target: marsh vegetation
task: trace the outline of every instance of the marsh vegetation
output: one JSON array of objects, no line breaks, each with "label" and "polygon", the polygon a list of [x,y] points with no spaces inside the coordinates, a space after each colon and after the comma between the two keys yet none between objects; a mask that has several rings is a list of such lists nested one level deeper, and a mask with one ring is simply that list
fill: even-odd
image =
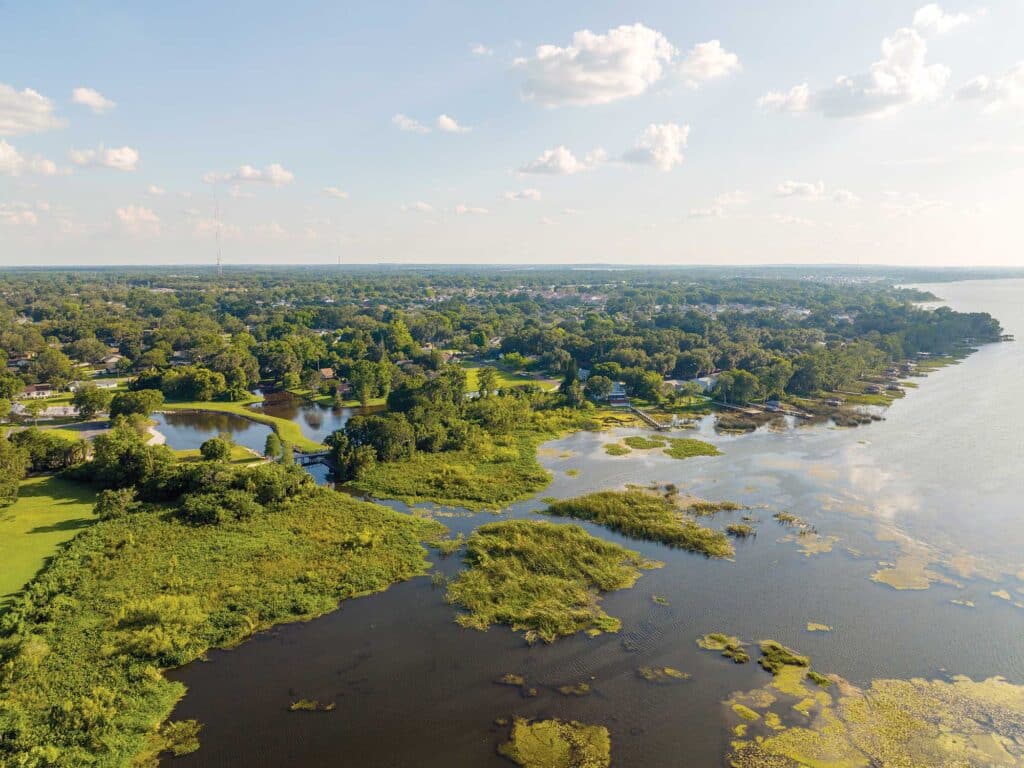
[{"label": "marsh vegetation", "polygon": [[620,628],[619,620],[605,613],[599,603],[600,593],[631,587],[641,575],[641,569],[656,566],[634,552],[592,536],[578,526],[535,521],[513,520],[482,525],[467,540],[465,558],[467,568],[448,584],[448,600],[464,609],[456,619],[463,626],[483,630],[494,624],[505,624],[517,631],[524,631],[528,642],[542,641],[547,643],[579,631],[614,632]]},{"label": "marsh vegetation", "polygon": [[642,490],[600,492],[550,504],[543,514],[591,521],[633,538],[658,542],[674,547],[703,554],[709,557],[729,557],[734,553],[724,533],[700,525],[683,514],[678,505],[672,500],[661,495]]}]

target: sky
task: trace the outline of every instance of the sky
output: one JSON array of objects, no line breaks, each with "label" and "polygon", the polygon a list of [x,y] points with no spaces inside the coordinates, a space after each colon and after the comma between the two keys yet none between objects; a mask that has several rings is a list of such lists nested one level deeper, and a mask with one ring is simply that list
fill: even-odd
[{"label": "sky", "polygon": [[0,266],[214,264],[220,247],[224,263],[679,264],[809,263],[1024,266],[1024,1],[927,3],[890,0],[619,2],[270,2],[81,3],[0,1]]}]

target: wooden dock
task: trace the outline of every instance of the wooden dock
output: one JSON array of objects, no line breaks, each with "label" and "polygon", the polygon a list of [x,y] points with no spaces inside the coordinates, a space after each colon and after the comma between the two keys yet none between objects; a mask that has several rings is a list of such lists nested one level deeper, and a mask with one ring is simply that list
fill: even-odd
[{"label": "wooden dock", "polygon": [[646,423],[653,428],[659,431],[667,431],[671,428],[671,424],[664,424],[659,422],[636,406],[630,405],[628,409],[637,415]]}]

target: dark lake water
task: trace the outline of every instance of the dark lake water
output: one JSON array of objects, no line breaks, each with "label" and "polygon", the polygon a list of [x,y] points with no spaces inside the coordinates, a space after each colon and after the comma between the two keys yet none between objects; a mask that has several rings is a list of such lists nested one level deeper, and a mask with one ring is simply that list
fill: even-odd
[{"label": "dark lake water", "polygon": [[209,412],[169,411],[152,415],[156,430],[165,436],[167,445],[177,450],[198,449],[203,442],[220,434],[230,434],[235,443],[263,453],[266,439],[271,431],[270,427],[234,414]]},{"label": "dark lake water", "polygon": [[269,415],[293,421],[298,424],[307,438],[320,442],[333,432],[342,428],[352,415],[359,413],[361,409],[309,403],[286,393],[269,394],[264,402],[252,407]]},{"label": "dark lake water", "polygon": [[[811,656],[816,668],[864,684],[876,677],[1002,676],[1024,684],[1024,610],[1013,603],[1024,602],[1024,471],[1024,418],[1014,406],[1023,389],[1024,349],[1019,343],[987,346],[961,364],[935,372],[886,412],[886,421],[851,430],[816,427],[719,437],[707,422],[700,429],[725,455],[676,461],[650,451],[616,459],[602,450],[614,435],[577,434],[544,446],[542,461],[556,477],[539,496],[565,497],[631,483],[671,482],[698,496],[742,502],[759,518],[757,538],[739,542],[734,562],[711,561],[586,526],[591,532],[666,563],[663,569],[645,572],[634,588],[604,596],[604,608],[624,623],[620,634],[563,639],[552,645],[531,647],[505,627],[480,632],[459,628],[441,590],[422,577],[380,594],[344,603],[339,611],[309,623],[283,626],[169,674],[190,688],[172,716],[203,721],[200,752],[167,763],[182,766],[506,766],[494,751],[508,730],[494,725],[495,718],[555,716],[608,725],[615,766],[721,766],[730,736],[721,703],[732,691],[763,686],[767,674],[752,664],[739,666],[696,648],[696,637],[723,630],[750,640],[773,637]],[[958,309],[990,311],[1018,336],[1024,335],[1024,280],[942,284],[931,288]],[[809,520],[823,537],[835,537],[831,551],[807,556],[771,515],[785,509]],[[898,590],[871,580],[871,574],[896,560],[942,577],[925,590]],[[689,681],[659,687],[636,676],[641,665],[669,665],[693,674]],[[492,681],[508,671],[523,674],[540,693],[533,699]],[[334,712],[289,713],[288,705],[300,696],[337,704]],[[442,516],[453,532],[467,532],[495,515]],[[588,681],[595,692],[588,697],[563,697],[555,687]],[[543,504],[537,499],[515,505],[500,516],[529,517]],[[450,576],[460,569],[459,557],[435,558],[441,571]],[[809,620],[833,626],[831,633],[806,632]],[[973,610],[951,603],[953,599],[974,601]],[[669,598],[670,606],[654,604],[652,594]],[[1009,601],[990,594],[1002,588],[1012,597]]]}]

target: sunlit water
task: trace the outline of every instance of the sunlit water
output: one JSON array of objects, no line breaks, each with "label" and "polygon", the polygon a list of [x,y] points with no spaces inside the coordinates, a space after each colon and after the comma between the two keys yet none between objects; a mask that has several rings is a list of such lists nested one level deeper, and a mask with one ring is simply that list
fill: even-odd
[{"label": "sunlit water", "polygon": [[[454,625],[454,610],[425,578],[394,586],[385,593],[345,603],[339,611],[310,623],[284,626],[171,674],[191,688],[173,715],[203,721],[201,751],[173,763],[187,766],[497,766],[506,764],[494,751],[508,730],[494,724],[495,718],[552,716],[606,724],[612,733],[614,764],[621,766],[720,766],[730,738],[720,702],[733,690],[760,687],[767,676],[753,664],[738,666],[695,647],[695,637],[719,629],[752,640],[771,636],[812,656],[815,667],[864,684],[874,677],[941,676],[952,672],[984,677],[998,674],[1024,684],[1024,610],[990,593],[1003,588],[1023,602],[1024,534],[1020,499],[1024,497],[1024,419],[1016,402],[1024,372],[1024,348],[1018,343],[987,346],[961,364],[935,372],[886,413],[886,421],[857,429],[804,428],[732,437],[715,435],[708,422],[700,429],[725,455],[676,461],[651,451],[610,458],[602,446],[618,435],[580,433],[547,445],[542,461],[556,477],[540,496],[564,497],[629,483],[672,482],[693,495],[748,503],[759,520],[757,539],[738,543],[735,562],[710,561],[587,526],[591,532],[665,562],[664,569],[646,572],[634,588],[606,595],[603,607],[624,622],[620,634],[562,639],[552,646],[531,647],[503,626],[481,633]],[[955,309],[991,311],[1011,333],[1024,334],[1024,280],[933,285]],[[894,561],[901,552],[925,553],[929,569],[945,580],[924,591],[899,591],[870,580],[880,561]],[[807,557],[771,515],[781,509],[800,515],[837,540],[831,552]],[[637,678],[637,666],[666,664],[693,674],[688,682],[658,686]],[[523,673],[540,694],[532,699],[492,681],[506,672]],[[331,713],[289,713],[288,705],[301,696],[337,704]],[[469,532],[493,515],[443,518],[453,532]],[[588,680],[595,692],[587,697],[562,697],[554,687]],[[537,499],[514,506],[504,516],[527,517],[544,505]],[[461,568],[458,556],[437,563],[449,577]],[[832,633],[805,632],[808,620],[832,625]],[[951,599],[975,601],[974,610],[951,603]],[[670,606],[654,604],[652,594],[669,598]]]}]

